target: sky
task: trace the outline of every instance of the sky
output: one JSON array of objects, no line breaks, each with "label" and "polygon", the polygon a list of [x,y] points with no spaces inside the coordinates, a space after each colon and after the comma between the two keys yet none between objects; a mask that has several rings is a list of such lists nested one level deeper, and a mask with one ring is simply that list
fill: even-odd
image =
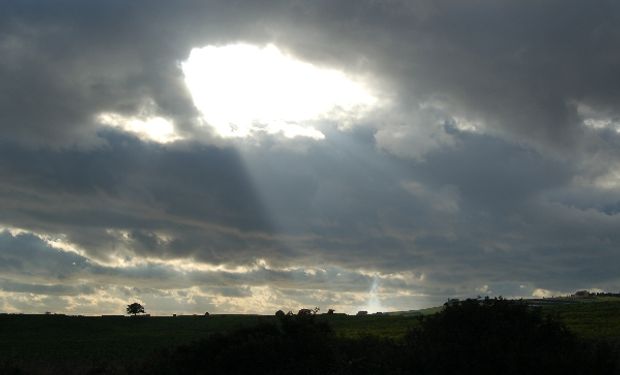
[{"label": "sky", "polygon": [[151,314],[232,313],[272,313],[316,306],[341,312],[407,310],[440,305],[448,299],[482,296],[524,298],[557,296],[581,290],[620,291],[620,4],[615,1],[418,0],[102,1],[60,1],[4,0],[0,5],[0,312],[120,314],[128,303],[141,302]]}]

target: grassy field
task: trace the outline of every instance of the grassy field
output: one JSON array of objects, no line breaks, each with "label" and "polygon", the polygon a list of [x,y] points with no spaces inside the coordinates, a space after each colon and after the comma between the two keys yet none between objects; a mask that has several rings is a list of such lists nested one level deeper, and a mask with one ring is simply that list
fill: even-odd
[{"label": "grassy field", "polygon": [[557,317],[567,325],[569,329],[581,337],[606,339],[620,341],[620,298],[617,297],[609,298],[608,297],[594,300],[585,300],[570,304],[564,304],[545,306],[542,310]]},{"label": "grassy field", "polygon": [[[144,357],[156,350],[190,342],[216,332],[224,332],[255,325],[261,322],[275,322],[274,316],[243,315],[212,315],[208,317],[201,316],[114,318],[61,316],[57,315],[2,315],[0,319],[0,359],[27,360],[34,358],[43,361],[51,360],[58,361],[72,360],[93,361],[102,358],[116,358],[121,360]],[[418,321],[411,316],[370,316],[322,315],[317,319],[328,321],[339,335],[350,337],[369,335],[388,337],[399,337]]]},{"label": "grassy field", "polygon": [[209,317],[196,316],[170,317],[141,317],[131,318],[127,317],[115,318],[32,315],[0,315],[0,354],[4,359],[8,358],[21,360],[27,357],[42,360],[68,360],[77,359],[88,361],[100,358],[116,358],[120,360],[143,357],[155,350],[190,342],[216,332],[224,332],[247,326],[255,325],[263,321],[272,321],[273,317],[250,315],[217,315]]},{"label": "grassy field", "polygon": [[[93,362],[114,358],[119,361],[143,358],[158,350],[190,342],[216,332],[225,332],[266,322],[276,321],[274,316],[242,315],[227,315],[129,318],[125,317],[77,317],[57,315],[0,315],[0,361],[11,360],[23,363],[35,360],[43,362]],[[613,340],[620,343],[620,298],[606,298],[545,305],[543,311],[556,316],[566,323],[570,330],[583,337]],[[316,316],[320,320],[327,320],[338,335],[349,337],[369,335],[394,338],[400,337],[410,328],[417,324],[419,315],[408,311],[406,314],[386,315],[350,316],[338,314]],[[426,309],[423,314],[439,311]]]}]

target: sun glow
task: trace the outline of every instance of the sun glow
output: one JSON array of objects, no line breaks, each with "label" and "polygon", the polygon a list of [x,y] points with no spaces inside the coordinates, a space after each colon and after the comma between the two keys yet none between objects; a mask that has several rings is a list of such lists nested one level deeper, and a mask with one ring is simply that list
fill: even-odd
[{"label": "sun glow", "polygon": [[209,46],[192,50],[188,59],[181,64],[187,86],[192,95],[195,106],[199,109],[205,122],[214,128],[218,135],[225,137],[247,137],[256,133],[281,134],[288,138],[300,136],[323,140],[324,135],[316,126],[317,121],[327,119],[341,121],[350,121],[361,116],[376,104],[377,100],[364,85],[335,70],[321,68],[295,59],[285,54],[272,44],[262,48],[245,44],[222,46]]}]

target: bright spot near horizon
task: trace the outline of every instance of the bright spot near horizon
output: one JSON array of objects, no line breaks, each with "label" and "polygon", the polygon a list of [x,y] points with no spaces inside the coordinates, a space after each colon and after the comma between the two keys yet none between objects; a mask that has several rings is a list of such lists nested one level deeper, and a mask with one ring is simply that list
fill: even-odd
[{"label": "bright spot near horizon", "polygon": [[382,311],[383,309],[379,296],[379,277],[375,276],[372,283],[369,293],[366,308],[367,312],[374,312],[374,313]]},{"label": "bright spot near horizon", "polygon": [[317,120],[330,119],[345,122],[359,118],[376,104],[377,100],[364,85],[335,70],[322,68],[298,60],[282,52],[274,44],[261,47],[245,44],[193,48],[188,59],[181,64],[187,86],[193,98],[194,104],[202,114],[204,120],[222,137],[247,137],[255,133],[281,134],[288,138],[301,136],[319,140],[326,136],[312,124]]},{"label": "bright spot near horizon", "polygon": [[96,117],[97,121],[105,125],[122,129],[124,131],[136,134],[140,139],[162,143],[167,143],[182,139],[175,132],[174,125],[170,120],[157,116],[126,116],[116,113],[110,112],[101,113]]}]

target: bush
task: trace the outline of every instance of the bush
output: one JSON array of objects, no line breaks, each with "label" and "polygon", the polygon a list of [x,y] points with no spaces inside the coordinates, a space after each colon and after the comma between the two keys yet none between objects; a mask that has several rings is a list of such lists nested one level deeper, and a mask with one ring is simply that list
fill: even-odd
[{"label": "bush", "polygon": [[405,339],[408,360],[405,366],[412,372],[422,374],[449,374],[464,373],[487,374],[612,374],[612,360],[602,349],[579,340],[566,329],[564,325],[519,301],[486,298],[447,303],[440,313],[422,318],[420,326],[409,332]]},{"label": "bush", "polygon": [[333,343],[334,337],[333,332],[327,324],[318,322],[308,317],[283,316],[277,324],[264,324],[251,328],[242,329],[227,335],[217,334],[189,345],[182,346],[169,352],[158,355],[158,359],[150,363],[146,369],[146,373],[187,374],[205,373],[212,374],[334,374],[337,361]]}]

